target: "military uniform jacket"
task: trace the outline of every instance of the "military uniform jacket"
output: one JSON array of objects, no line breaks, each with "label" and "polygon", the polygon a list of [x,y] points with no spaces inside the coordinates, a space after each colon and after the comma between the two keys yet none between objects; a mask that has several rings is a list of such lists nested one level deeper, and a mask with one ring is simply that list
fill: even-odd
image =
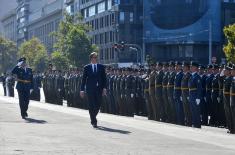
[{"label": "military uniform jacket", "polygon": [[181,82],[184,75],[183,72],[181,72],[181,71],[177,73],[175,77],[174,84],[174,93],[175,97],[178,97],[178,99],[181,95]]},{"label": "military uniform jacket", "polygon": [[188,83],[191,76],[191,75],[188,71],[186,74],[185,72],[181,81],[181,89],[182,93],[186,94],[187,96],[189,92],[189,90]]},{"label": "military uniform jacket", "polygon": [[191,77],[188,84],[189,86],[189,93],[191,101],[194,100],[203,98],[202,97],[202,90],[201,79],[199,75],[197,74],[199,73],[193,73]]},{"label": "military uniform jacket", "polygon": [[219,96],[219,74],[218,74],[216,75],[215,75],[212,81],[212,93],[217,96]]},{"label": "military uniform jacket", "polygon": [[17,90],[28,90],[33,89],[33,75],[32,70],[33,69],[29,68],[24,69],[18,66],[17,66],[12,70],[12,74],[13,74],[17,75],[17,79],[18,81],[16,87]]}]

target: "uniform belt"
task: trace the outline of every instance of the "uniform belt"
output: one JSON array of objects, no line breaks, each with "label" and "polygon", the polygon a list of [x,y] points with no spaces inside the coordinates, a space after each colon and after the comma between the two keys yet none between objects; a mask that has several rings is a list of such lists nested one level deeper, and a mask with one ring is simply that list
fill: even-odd
[{"label": "uniform belt", "polygon": [[207,92],[209,90],[213,90],[210,88],[206,88]]},{"label": "uniform belt", "polygon": [[230,96],[235,96],[235,93],[230,93]]},{"label": "uniform belt", "polygon": [[212,90],[220,91],[219,90],[221,89],[217,88],[213,88]]},{"label": "uniform belt", "polygon": [[181,90],[181,87],[174,87],[175,90]]},{"label": "uniform belt", "polygon": [[189,88],[189,91],[196,91],[198,89],[196,88]]},{"label": "uniform belt", "polygon": [[182,87],[181,90],[189,90],[189,88]]},{"label": "uniform belt", "polygon": [[149,92],[149,89],[145,89],[144,92]]},{"label": "uniform belt", "polygon": [[27,80],[17,79],[18,82],[27,83],[31,83],[31,81]]},{"label": "uniform belt", "polygon": [[155,85],[155,88],[159,88],[163,86],[162,85]]},{"label": "uniform belt", "polygon": [[175,85],[169,85],[166,87],[171,88],[175,87],[173,86]]},{"label": "uniform belt", "polygon": [[163,88],[167,88],[167,85],[163,85]]},{"label": "uniform belt", "polygon": [[230,92],[223,92],[224,95],[230,95]]}]

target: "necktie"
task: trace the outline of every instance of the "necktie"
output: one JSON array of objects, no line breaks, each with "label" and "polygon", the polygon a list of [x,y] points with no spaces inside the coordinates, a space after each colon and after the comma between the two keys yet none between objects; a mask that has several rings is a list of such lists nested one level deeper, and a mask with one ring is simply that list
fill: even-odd
[{"label": "necktie", "polygon": [[94,73],[98,72],[97,71],[96,65],[94,65]]}]

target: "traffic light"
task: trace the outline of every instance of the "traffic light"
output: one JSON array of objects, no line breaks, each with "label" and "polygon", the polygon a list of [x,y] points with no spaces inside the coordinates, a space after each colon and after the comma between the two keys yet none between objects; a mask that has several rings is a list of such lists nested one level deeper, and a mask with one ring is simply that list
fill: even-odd
[{"label": "traffic light", "polygon": [[118,44],[116,42],[114,45],[113,43],[113,47],[116,51],[118,48]]},{"label": "traffic light", "polygon": [[124,51],[125,47],[125,42],[123,40],[121,43],[121,50]]}]

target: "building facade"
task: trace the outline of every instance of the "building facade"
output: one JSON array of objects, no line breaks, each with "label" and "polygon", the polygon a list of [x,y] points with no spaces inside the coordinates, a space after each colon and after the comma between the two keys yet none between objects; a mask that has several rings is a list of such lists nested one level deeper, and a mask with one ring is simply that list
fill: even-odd
[{"label": "building facade", "polygon": [[18,46],[25,41],[28,40],[28,32],[27,25],[29,21],[29,15],[36,10],[40,9],[43,5],[44,3],[45,5],[45,0],[17,0],[17,8],[16,12],[17,20],[17,46]]},{"label": "building facade", "polygon": [[17,32],[16,34],[17,28],[16,13],[16,9],[14,9],[12,10],[5,15],[1,20],[2,25],[3,29],[3,32],[2,33],[4,37],[12,41],[16,42],[17,38]]},{"label": "building facade", "polygon": [[233,8],[234,1],[226,0],[176,0],[160,0],[156,1],[146,0],[144,3],[144,43],[147,54],[159,61],[163,61],[176,60],[180,61],[185,60],[195,60],[205,64],[210,62],[212,57],[217,57],[218,62],[224,61],[224,55],[222,50],[224,41],[223,36],[223,26],[233,23],[232,15],[235,9]]},{"label": "building facade", "polygon": [[63,5],[63,0],[56,0],[52,2],[51,2],[48,4],[43,5],[41,8],[34,12],[29,15],[29,18],[27,26],[28,32],[28,39],[31,39],[32,37],[36,37],[40,39],[41,41],[45,46],[47,48],[48,54],[51,54],[53,51],[53,45],[55,42],[55,40],[51,33],[57,30],[60,22],[62,19],[63,13],[62,15],[63,9],[62,11]]},{"label": "building facade", "polygon": [[84,17],[84,22],[88,24],[92,28],[88,34],[90,35],[92,43],[98,45],[100,52],[99,56],[100,62],[106,64],[122,62],[136,62],[137,56],[136,51],[133,51],[128,48],[121,50],[115,50],[114,44],[123,42],[126,44],[135,44],[142,45],[142,34],[143,24],[142,15],[143,5],[142,0],[68,0],[64,2],[66,3],[66,10],[72,14],[79,12]]},{"label": "building facade", "polygon": [[[17,7],[17,5],[16,0],[9,0],[11,1],[7,0],[0,0],[0,5],[1,3],[0,8],[0,20],[4,18],[4,16],[5,18],[7,14]],[[4,35],[4,31],[3,24],[4,23],[0,22],[0,36],[1,34]]]}]

